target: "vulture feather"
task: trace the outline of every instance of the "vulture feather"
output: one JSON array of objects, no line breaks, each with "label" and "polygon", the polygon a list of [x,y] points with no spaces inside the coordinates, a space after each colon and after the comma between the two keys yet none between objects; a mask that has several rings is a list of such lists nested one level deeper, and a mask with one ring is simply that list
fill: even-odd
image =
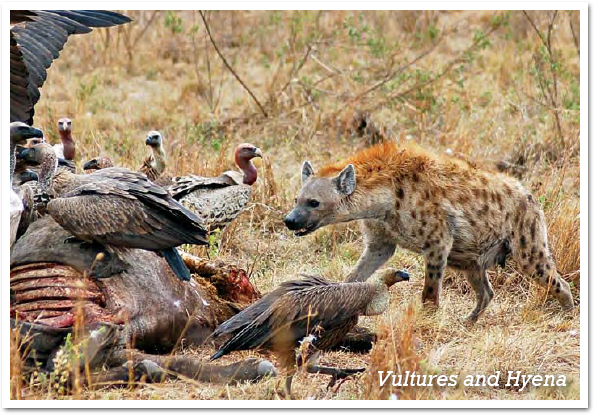
[{"label": "vulture feather", "polygon": [[[210,359],[215,360],[235,350],[266,349],[277,353],[280,361],[289,371],[286,388],[290,390],[291,378],[296,362],[295,349],[307,338],[311,338],[311,343],[317,350],[327,350],[338,344],[349,331],[356,326],[360,315],[378,315],[386,310],[390,296],[388,290],[394,283],[410,279],[406,272],[386,269],[376,273],[374,277],[365,282],[343,283],[332,283],[320,277],[308,276],[304,279],[284,282],[279,287],[219,326],[212,334],[213,339],[224,337],[230,337]],[[322,368],[310,365],[308,371],[339,376],[347,371],[330,368]]]},{"label": "vulture feather", "polygon": [[169,188],[173,198],[177,200],[200,217],[207,228],[211,230],[218,228],[223,228],[239,215],[247,205],[251,198],[252,186],[257,180],[257,170],[252,162],[253,158],[263,156],[262,151],[251,144],[245,143],[240,145],[235,149],[234,156],[237,165],[243,171],[243,175],[234,171],[225,172],[218,177],[203,177],[192,175],[174,178],[173,183]]},{"label": "vulture feather", "polygon": [[25,207],[23,203],[23,193],[20,185],[15,189],[13,186],[13,179],[16,161],[16,149],[17,145],[22,145],[26,144],[27,140],[33,138],[42,138],[43,134],[41,130],[32,127],[22,122],[12,122],[10,125],[10,244],[11,248],[17,237],[17,233]]},{"label": "vulture feather", "polygon": [[130,18],[115,12],[100,10],[80,10],[76,11],[60,10],[10,10],[11,29],[10,34],[10,110],[11,122],[16,121],[24,122],[29,125],[33,125],[34,108],[40,97],[40,89],[43,85],[47,77],[47,71],[53,62],[59,55],[70,35],[89,33],[94,28],[115,26],[130,22]]},{"label": "vulture feather", "polygon": [[[50,200],[47,204],[47,211],[55,221],[81,241],[101,244],[112,254],[117,255],[117,250],[124,248],[135,248],[155,251],[162,255],[179,278],[189,281],[190,275],[175,247],[184,244],[208,244],[206,233],[198,217],[172,198],[166,190],[148,180],[144,174],[126,169],[114,167],[96,171],[85,175],[77,175],[65,169],[57,169],[49,184],[43,183],[42,193],[49,195]],[[30,161],[34,160],[43,165],[54,165],[55,154],[51,146],[43,142],[27,150]]]}]

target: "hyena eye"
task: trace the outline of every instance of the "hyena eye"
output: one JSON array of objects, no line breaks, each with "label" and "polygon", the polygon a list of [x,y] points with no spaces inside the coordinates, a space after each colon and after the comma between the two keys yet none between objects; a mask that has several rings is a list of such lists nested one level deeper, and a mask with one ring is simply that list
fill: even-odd
[{"label": "hyena eye", "polygon": [[294,204],[297,204],[298,201],[297,196],[294,200]]},{"label": "hyena eye", "polygon": [[320,203],[319,201],[313,199],[309,199],[311,200],[308,200],[308,205],[313,208],[315,208],[319,207]]}]

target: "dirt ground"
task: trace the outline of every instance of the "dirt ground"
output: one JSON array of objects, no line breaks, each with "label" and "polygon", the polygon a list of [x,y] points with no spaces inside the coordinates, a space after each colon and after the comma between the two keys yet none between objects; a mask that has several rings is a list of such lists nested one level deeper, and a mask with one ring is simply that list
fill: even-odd
[{"label": "dirt ground", "polygon": [[[162,131],[171,174],[216,174],[234,167],[231,151],[238,142],[250,142],[262,148],[266,159],[257,161],[259,178],[251,207],[208,248],[188,248],[192,254],[227,257],[252,270],[251,279],[263,294],[303,271],[341,282],[358,259],[363,245],[357,223],[327,227],[301,239],[294,236],[281,223],[300,186],[300,164],[308,158],[315,167],[339,160],[381,137],[402,141],[413,140],[428,150],[464,159],[492,171],[504,166],[532,191],[544,208],[550,240],[560,273],[571,283],[573,294],[580,304],[579,49],[572,32],[579,33],[578,13],[524,12],[291,12],[209,12],[207,16],[213,38],[228,63],[256,97],[256,103],[224,64],[207,36],[199,12],[122,11],[135,19],[133,24],[72,38],[51,69],[36,110],[36,123],[53,142],[57,140],[57,118],[72,117],[78,148],[77,166],[98,155],[109,155],[116,164],[137,169],[149,152],[143,142],[149,129]],[[361,318],[361,324],[378,331],[380,338],[369,356],[338,352],[323,354],[323,363],[348,367],[369,367],[369,371],[327,391],[328,376],[299,373],[294,381],[293,392],[301,399],[579,399],[580,305],[566,314],[510,262],[505,269],[489,272],[496,295],[486,312],[473,327],[462,321],[475,305],[475,297],[462,274],[447,270],[439,311],[431,312],[421,306],[424,267],[421,256],[399,249],[388,265],[409,270],[412,281],[394,286],[389,311],[376,318]],[[130,387],[87,390],[76,396],[59,396],[48,384],[24,389],[23,399],[278,399],[279,378],[234,386],[205,384],[185,379]],[[459,386],[442,388],[379,386],[378,370],[459,376]],[[507,371],[566,376],[566,387],[506,387]],[[466,374],[490,374],[501,373],[499,386],[468,387],[461,384]],[[214,350],[203,347],[177,351],[207,358]],[[227,355],[220,363],[233,362],[256,353],[246,352]],[[361,118],[379,128],[379,134],[366,134]]]}]

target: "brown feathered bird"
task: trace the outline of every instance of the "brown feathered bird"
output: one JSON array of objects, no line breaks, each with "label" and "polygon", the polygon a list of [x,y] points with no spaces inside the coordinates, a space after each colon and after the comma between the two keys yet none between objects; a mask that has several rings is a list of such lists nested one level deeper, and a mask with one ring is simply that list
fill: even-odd
[{"label": "brown feathered bird", "polygon": [[[121,168],[108,168],[84,175],[78,175],[62,168],[55,171],[49,182],[40,183],[42,195],[47,206],[47,211],[57,223],[74,235],[74,242],[100,243],[118,262],[117,250],[124,248],[137,248],[157,252],[165,258],[176,275],[183,280],[190,280],[190,274],[175,247],[184,244],[207,244],[208,240],[199,218],[172,198],[167,191],[148,180],[144,174]],[[56,156],[51,146],[45,142],[26,150],[25,156],[30,161],[35,161],[45,166],[56,166]]]},{"label": "brown feathered bird", "polygon": [[180,201],[183,205],[199,216],[209,231],[219,228],[222,229],[240,214],[247,205],[251,197],[252,186],[256,181],[258,176],[256,168],[252,162],[253,157],[263,158],[263,154],[261,150],[252,144],[244,143],[237,146],[234,152],[235,162],[242,172],[228,171],[217,177],[204,177],[192,175],[174,178],[169,190],[173,198]]},{"label": "brown feathered bird", "polygon": [[131,21],[131,19],[118,13],[102,10],[80,10],[76,11],[62,10],[10,10],[10,112],[11,122],[16,121],[24,122],[29,125],[33,125],[34,108],[40,97],[40,89],[43,85],[47,77],[47,71],[62,50],[70,35],[89,33],[94,28],[117,26]]},{"label": "brown feathered bird", "polygon": [[[277,353],[280,362],[288,371],[286,382],[286,390],[290,393],[292,376],[295,372],[296,360],[296,349],[304,339],[309,339],[314,347],[319,350],[327,350],[338,344],[349,331],[356,326],[360,315],[378,315],[386,310],[389,300],[389,288],[397,282],[410,279],[406,272],[392,269],[385,269],[378,272],[366,282],[346,283],[332,283],[320,277],[310,276],[300,280],[294,280],[281,283],[279,287],[219,326],[212,335],[213,341],[226,335],[231,337],[210,359],[215,360],[233,351],[253,349],[266,349]],[[324,367],[311,364],[306,364],[307,371],[311,373],[331,374],[334,379],[362,371],[361,369],[349,370]],[[297,365],[305,363],[298,359]]]},{"label": "brown feathered bird", "polygon": [[163,138],[160,132],[156,131],[150,131],[147,135],[145,143],[151,148],[151,153],[144,161],[139,170],[147,176],[150,181],[155,181],[164,173],[166,166],[166,156],[163,144]]}]

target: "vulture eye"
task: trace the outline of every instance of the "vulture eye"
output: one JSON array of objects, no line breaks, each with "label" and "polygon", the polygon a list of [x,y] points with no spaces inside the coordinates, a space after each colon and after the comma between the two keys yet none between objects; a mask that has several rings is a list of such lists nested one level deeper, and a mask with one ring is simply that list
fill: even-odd
[{"label": "vulture eye", "polygon": [[308,200],[308,205],[313,208],[315,208],[319,207],[320,203],[319,201],[313,199],[309,199],[311,200]]}]

